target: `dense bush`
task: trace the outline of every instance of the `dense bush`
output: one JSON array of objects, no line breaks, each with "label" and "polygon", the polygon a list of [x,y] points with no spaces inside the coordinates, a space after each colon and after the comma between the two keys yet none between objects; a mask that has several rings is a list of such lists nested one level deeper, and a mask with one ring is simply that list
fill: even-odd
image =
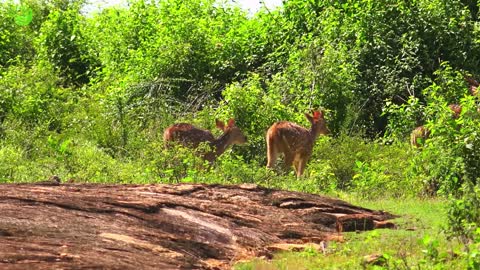
[{"label": "dense bush", "polygon": [[58,73],[66,85],[73,85],[80,86],[89,82],[89,78],[88,73],[91,68],[91,64],[86,57],[87,52],[83,45],[83,39],[80,28],[85,18],[79,13],[83,3],[82,1],[64,1],[52,6],[47,18],[42,24],[39,30],[39,34],[35,40],[35,44],[38,60],[50,63]]},{"label": "dense bush", "polygon": [[[411,123],[415,112],[420,112],[426,128],[430,131],[430,135],[425,141],[422,148],[413,155],[408,175],[418,182],[423,183],[424,193],[433,194],[437,193],[449,197],[451,201],[448,211],[448,227],[450,235],[459,236],[468,247],[471,240],[475,239],[475,233],[480,227],[480,218],[478,210],[480,206],[479,194],[480,176],[480,155],[478,151],[480,144],[480,112],[478,108],[478,96],[471,96],[462,72],[454,70],[449,64],[443,63],[442,68],[435,72],[435,77],[431,85],[425,89],[424,93],[426,104],[419,104],[417,99],[412,97],[409,102],[400,106],[390,105],[387,112],[394,116],[389,127],[390,133],[396,137],[406,127],[413,128],[415,123]],[[453,117],[453,113],[448,104],[458,103],[461,107],[461,112],[457,117]]]}]

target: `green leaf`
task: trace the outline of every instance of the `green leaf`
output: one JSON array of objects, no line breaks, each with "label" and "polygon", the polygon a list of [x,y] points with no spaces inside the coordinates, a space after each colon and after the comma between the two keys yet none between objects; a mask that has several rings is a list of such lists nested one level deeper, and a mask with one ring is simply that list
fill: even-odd
[{"label": "green leaf", "polygon": [[26,26],[30,24],[32,20],[33,16],[33,12],[31,8],[27,6],[22,6],[18,8],[14,17],[15,24],[22,26]]}]

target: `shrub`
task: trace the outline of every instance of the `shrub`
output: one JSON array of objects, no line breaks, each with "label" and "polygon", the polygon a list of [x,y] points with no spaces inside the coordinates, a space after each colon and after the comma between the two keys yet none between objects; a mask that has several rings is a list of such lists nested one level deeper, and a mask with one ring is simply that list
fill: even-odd
[{"label": "shrub", "polygon": [[[440,194],[451,198],[448,217],[450,234],[465,239],[472,239],[474,231],[480,226],[478,192],[478,185],[480,181],[480,151],[480,115],[476,104],[478,97],[470,96],[464,81],[462,72],[454,70],[445,62],[440,69],[435,72],[436,80],[424,92],[427,102],[424,108],[426,124],[426,128],[430,131],[430,135],[421,151],[416,151],[413,157],[409,172],[409,177],[423,181],[424,185],[424,190],[431,194]],[[456,102],[463,108],[458,118],[452,117],[452,111],[447,105]],[[413,103],[399,107],[401,112],[406,110]]]}]

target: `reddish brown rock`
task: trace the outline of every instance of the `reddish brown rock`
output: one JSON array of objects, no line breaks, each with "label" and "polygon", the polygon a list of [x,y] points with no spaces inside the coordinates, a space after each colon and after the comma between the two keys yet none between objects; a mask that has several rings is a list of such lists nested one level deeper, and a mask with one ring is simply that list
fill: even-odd
[{"label": "reddish brown rock", "polygon": [[[354,206],[343,201],[311,194],[274,190],[251,185],[234,186],[214,185],[95,185],[91,184],[29,185],[11,185],[0,185],[0,269],[229,269],[235,261],[260,256],[268,256],[278,246],[296,247],[308,243],[323,245],[326,241],[342,239],[337,227],[356,229],[374,229],[376,223],[393,218],[391,214]],[[359,217],[365,226],[353,225]]]}]

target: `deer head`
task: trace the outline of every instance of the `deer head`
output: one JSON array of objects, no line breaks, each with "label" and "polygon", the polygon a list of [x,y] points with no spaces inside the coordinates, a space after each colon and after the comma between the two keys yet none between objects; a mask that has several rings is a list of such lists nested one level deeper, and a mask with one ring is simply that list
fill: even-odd
[{"label": "deer head", "polygon": [[321,134],[326,135],[330,133],[330,131],[326,125],[326,122],[324,118],[324,113],[321,111],[315,110],[312,115],[305,113],[305,115],[308,120],[311,124],[311,130],[312,134],[316,137]]}]

